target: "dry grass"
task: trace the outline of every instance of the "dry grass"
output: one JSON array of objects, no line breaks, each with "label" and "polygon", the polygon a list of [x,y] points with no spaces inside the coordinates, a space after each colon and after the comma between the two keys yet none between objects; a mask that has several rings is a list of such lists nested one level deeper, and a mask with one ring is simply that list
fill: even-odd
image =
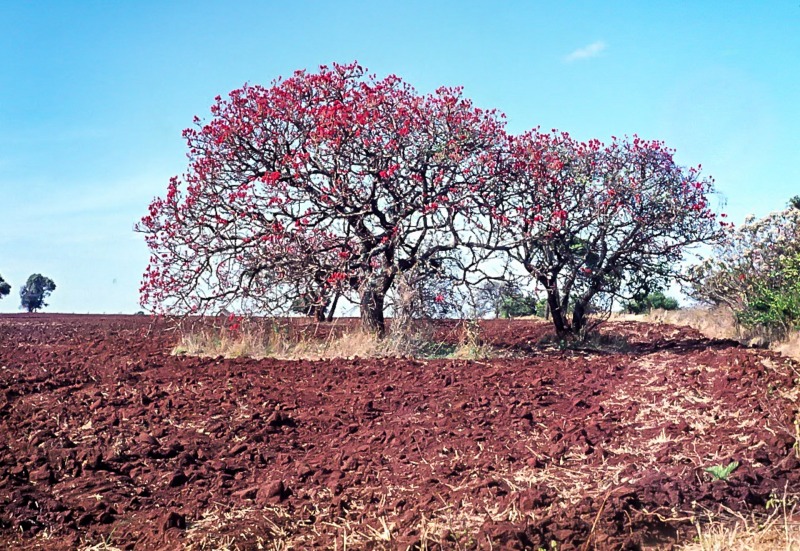
[{"label": "dry grass", "polygon": [[709,338],[726,339],[739,339],[745,337],[731,310],[723,307],[713,308],[690,308],[670,311],[666,310],[656,309],[642,316],[635,316],[634,319],[667,324],[688,326],[698,330]]},{"label": "dry grass", "polygon": [[774,344],[769,348],[783,355],[794,359],[800,361],[800,331],[792,331],[785,340]]},{"label": "dry grass", "polygon": [[404,348],[399,339],[389,338],[381,340],[370,334],[359,331],[354,331],[320,340],[311,338],[292,336],[288,330],[277,326],[265,328],[261,326],[254,325],[244,327],[236,331],[231,331],[225,328],[205,328],[198,331],[182,333],[179,344],[171,351],[175,355],[234,358],[243,357],[258,359],[270,358],[283,359],[317,359],[390,356],[395,355],[403,355]]},{"label": "dry grass", "polygon": [[490,359],[498,356],[498,351],[489,345],[485,344],[481,337],[480,327],[477,322],[470,321],[463,325],[461,338],[459,344],[449,356],[454,359],[477,360],[483,360]]},{"label": "dry grass", "polygon": [[365,358],[400,357],[448,358],[466,360],[485,360],[498,357],[508,357],[507,352],[483,343],[477,323],[465,323],[458,345],[435,342],[433,328],[428,324],[415,319],[413,323],[402,324],[394,320],[385,338],[380,339],[376,335],[357,330],[347,330],[343,333],[332,331],[327,338],[317,338],[293,332],[291,328],[277,324],[272,325],[243,323],[236,332],[224,327],[207,327],[186,329],[182,331],[178,345],[173,348],[172,355],[235,358],[244,357],[258,359],[311,360],[360,357]]},{"label": "dry grass", "polygon": [[681,551],[800,551],[800,523],[795,515],[796,505],[796,498],[789,497],[785,488],[782,497],[773,496],[768,503],[768,507],[771,511],[767,518],[748,518],[743,515],[730,511],[726,520],[722,520],[710,514],[705,521],[696,522],[697,535],[692,542],[681,547]]},{"label": "dry grass", "polygon": [[268,341],[262,341],[251,334],[243,335],[233,335],[222,330],[212,329],[204,329],[198,332],[186,333],[181,335],[179,344],[172,351],[173,355],[207,356],[216,355],[231,358],[246,356],[257,358],[269,357],[273,352],[273,348]]},{"label": "dry grass", "polygon": [[502,354],[491,346],[483,344],[474,345],[466,344],[460,344],[446,357],[461,360],[487,360],[500,357]]},{"label": "dry grass", "polygon": [[[365,518],[357,514],[338,516],[329,508],[313,504],[304,511],[313,514],[315,521],[310,525],[303,514],[290,514],[285,508],[277,507],[235,509],[218,505],[204,513],[187,528],[184,548],[191,551],[258,549],[277,551],[308,548],[322,538],[329,540],[329,549],[341,550],[354,549],[392,550],[405,547],[398,547],[398,515],[389,514],[372,518]],[[417,533],[415,549],[422,551],[430,549],[458,549],[475,548],[469,543],[488,515],[495,521],[518,520],[519,513],[514,506],[502,511],[468,503],[445,504],[437,510],[418,516],[413,526]],[[348,507],[357,513],[364,507],[356,499]],[[86,551],[106,551],[106,548],[97,547]]]},{"label": "dry grass", "polygon": [[90,544],[85,542],[77,546],[78,551],[123,551],[122,548],[116,546],[111,543],[111,536],[106,537],[97,542]]},{"label": "dry grass", "polygon": [[788,525],[784,527],[778,518],[774,523],[764,527],[745,526],[737,522],[732,525],[714,524],[705,528],[698,527],[698,535],[696,541],[683,547],[683,551],[800,551],[800,528],[796,525]]},{"label": "dry grass", "polygon": [[[185,534],[186,540],[183,548],[194,551],[210,550],[223,551],[234,551],[244,548],[251,548],[254,541],[258,549],[265,549],[264,545],[268,540],[272,541],[281,542],[286,535],[275,523],[269,520],[270,516],[277,518],[288,518],[288,514],[280,508],[270,507],[257,509],[251,508],[234,509],[218,505],[205,512],[197,519],[189,523]],[[281,549],[281,547],[269,547],[269,549]],[[270,525],[269,529],[265,528],[264,524]]]}]

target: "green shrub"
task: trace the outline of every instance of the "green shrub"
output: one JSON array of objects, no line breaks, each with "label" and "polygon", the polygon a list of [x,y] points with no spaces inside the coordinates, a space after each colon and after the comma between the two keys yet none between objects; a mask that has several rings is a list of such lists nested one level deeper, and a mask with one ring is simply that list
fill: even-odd
[{"label": "green shrub", "polygon": [[544,316],[544,301],[540,301],[535,295],[527,293],[516,293],[503,297],[499,312],[499,317],[504,318],[510,318],[537,315]]},{"label": "green shrub", "polygon": [[798,328],[800,323],[800,269],[800,252],[792,256],[779,258],[778,267],[767,277],[753,278],[748,299],[743,308],[737,314],[738,322],[747,327],[762,326],[770,330],[784,331]]},{"label": "green shrub", "polygon": [[674,310],[679,309],[678,301],[674,298],[665,296],[662,291],[657,291],[643,296],[635,297],[630,301],[625,304],[626,312],[634,314],[640,314],[648,312],[653,309]]}]

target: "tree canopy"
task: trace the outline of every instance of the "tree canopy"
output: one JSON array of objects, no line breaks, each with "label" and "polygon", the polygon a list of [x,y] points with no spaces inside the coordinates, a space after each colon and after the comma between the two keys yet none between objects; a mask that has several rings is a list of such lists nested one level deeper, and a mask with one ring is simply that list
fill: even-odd
[{"label": "tree canopy", "polygon": [[0,298],[1,298],[10,294],[11,287],[10,284],[5,281],[1,275],[0,276]]},{"label": "tree canopy", "polygon": [[267,88],[249,85],[232,92],[227,100],[218,97],[211,110],[212,120],[185,131],[191,162],[183,180],[172,179],[165,198],[155,200],[139,226],[153,252],[142,289],[143,304],[190,312],[201,312],[234,304],[270,311],[299,299],[322,305],[336,290],[358,297],[364,324],[371,331],[383,332],[384,297],[400,278],[415,272],[433,273],[447,260],[462,271],[475,266],[456,251],[468,227],[473,195],[494,177],[504,138],[503,125],[494,112],[477,109],[455,88],[441,88],[432,94],[420,95],[395,75],[378,80],[356,64],[321,67],[319,74],[300,72]]},{"label": "tree canopy", "polygon": [[20,290],[21,306],[29,312],[34,312],[46,306],[45,299],[56,289],[56,285],[51,279],[40,274],[32,274]]},{"label": "tree canopy", "polygon": [[503,229],[500,247],[527,272],[546,294],[550,314],[558,333],[583,331],[590,308],[609,310],[613,300],[631,298],[678,275],[684,252],[691,246],[716,240],[720,234],[720,226],[710,205],[714,180],[701,177],[699,169],[680,167],[673,159],[674,152],[658,141],[648,141],[635,136],[631,139],[614,139],[608,146],[597,140],[578,142],[565,133],[542,133],[536,130],[515,138],[512,145],[512,171],[503,181],[501,208],[492,207],[492,213]]},{"label": "tree canopy", "polygon": [[451,289],[485,284],[492,264],[505,274],[516,265],[545,295],[558,332],[581,332],[591,305],[640,291],[647,282],[670,276],[686,247],[714,238],[717,227],[708,199],[714,184],[695,169],[682,169],[662,142],[631,139],[578,142],[565,133],[532,131],[518,136],[507,135],[502,114],[474,107],[459,88],[443,88],[421,95],[395,75],[379,79],[355,63],[321,67],[317,73],[301,71],[268,87],[247,85],[215,100],[209,121],[195,118],[195,126],[184,131],[190,161],[185,175],[171,179],[165,197],[155,198],[136,229],[144,233],[152,254],[141,287],[141,305],[158,312],[203,314],[232,309],[271,314],[299,311],[324,319],[341,295],[360,305],[363,328],[382,335],[388,296],[409,296],[432,315],[448,315],[458,306]]}]

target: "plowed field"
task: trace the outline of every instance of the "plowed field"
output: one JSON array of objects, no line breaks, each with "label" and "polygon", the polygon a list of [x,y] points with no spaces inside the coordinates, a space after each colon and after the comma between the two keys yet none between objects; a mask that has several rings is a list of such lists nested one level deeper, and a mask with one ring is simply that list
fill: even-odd
[{"label": "plowed field", "polygon": [[[761,515],[769,500],[800,492],[800,465],[796,437],[797,365],[773,353],[744,348],[732,342],[706,340],[691,329],[623,322],[607,325],[605,331],[628,340],[622,352],[576,351],[535,345],[549,329],[536,321],[485,322],[483,337],[514,352],[516,357],[483,361],[391,359],[345,359],[330,361],[229,360],[171,356],[178,334],[141,316],[0,315],[0,548],[243,549],[550,549],[553,541],[559,550],[665,548],[692,537],[694,521],[739,512]],[[735,461],[740,465],[723,481],[704,470]]]}]

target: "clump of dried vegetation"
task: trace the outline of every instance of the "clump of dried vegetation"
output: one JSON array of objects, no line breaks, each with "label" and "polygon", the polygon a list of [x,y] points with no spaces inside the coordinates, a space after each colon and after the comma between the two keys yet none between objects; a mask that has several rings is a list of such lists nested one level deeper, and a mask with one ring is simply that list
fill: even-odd
[{"label": "clump of dried vegetation", "polygon": [[237,324],[235,330],[224,324],[179,328],[179,341],[172,351],[172,355],[182,355],[208,357],[299,360],[312,360],[342,358],[414,357],[431,358],[447,358],[467,360],[484,360],[508,355],[507,351],[499,349],[483,342],[479,323],[472,321],[461,324],[456,344],[437,341],[433,326],[425,320],[411,319],[393,319],[385,337],[379,338],[373,334],[356,329],[331,325],[321,335],[314,331],[299,331],[290,324],[274,320],[253,322],[243,321]]},{"label": "clump of dried vegetation", "polygon": [[405,355],[412,346],[411,342],[402,342],[390,335],[384,339],[378,339],[374,335],[360,331],[349,331],[342,333],[331,332],[324,338],[292,334],[290,328],[277,324],[271,325],[252,324],[234,331],[225,328],[211,327],[181,333],[179,344],[171,352],[176,355],[235,358],[244,357],[256,359],[272,358],[279,359],[317,359],[367,357],[400,356]]},{"label": "clump of dried vegetation", "polygon": [[781,496],[773,495],[767,503],[767,508],[770,512],[767,517],[749,517],[730,511],[725,519],[709,514],[706,519],[699,520],[696,524],[697,534],[693,541],[681,547],[682,551],[800,551],[800,525],[797,521],[796,514],[797,501],[784,490]]}]

